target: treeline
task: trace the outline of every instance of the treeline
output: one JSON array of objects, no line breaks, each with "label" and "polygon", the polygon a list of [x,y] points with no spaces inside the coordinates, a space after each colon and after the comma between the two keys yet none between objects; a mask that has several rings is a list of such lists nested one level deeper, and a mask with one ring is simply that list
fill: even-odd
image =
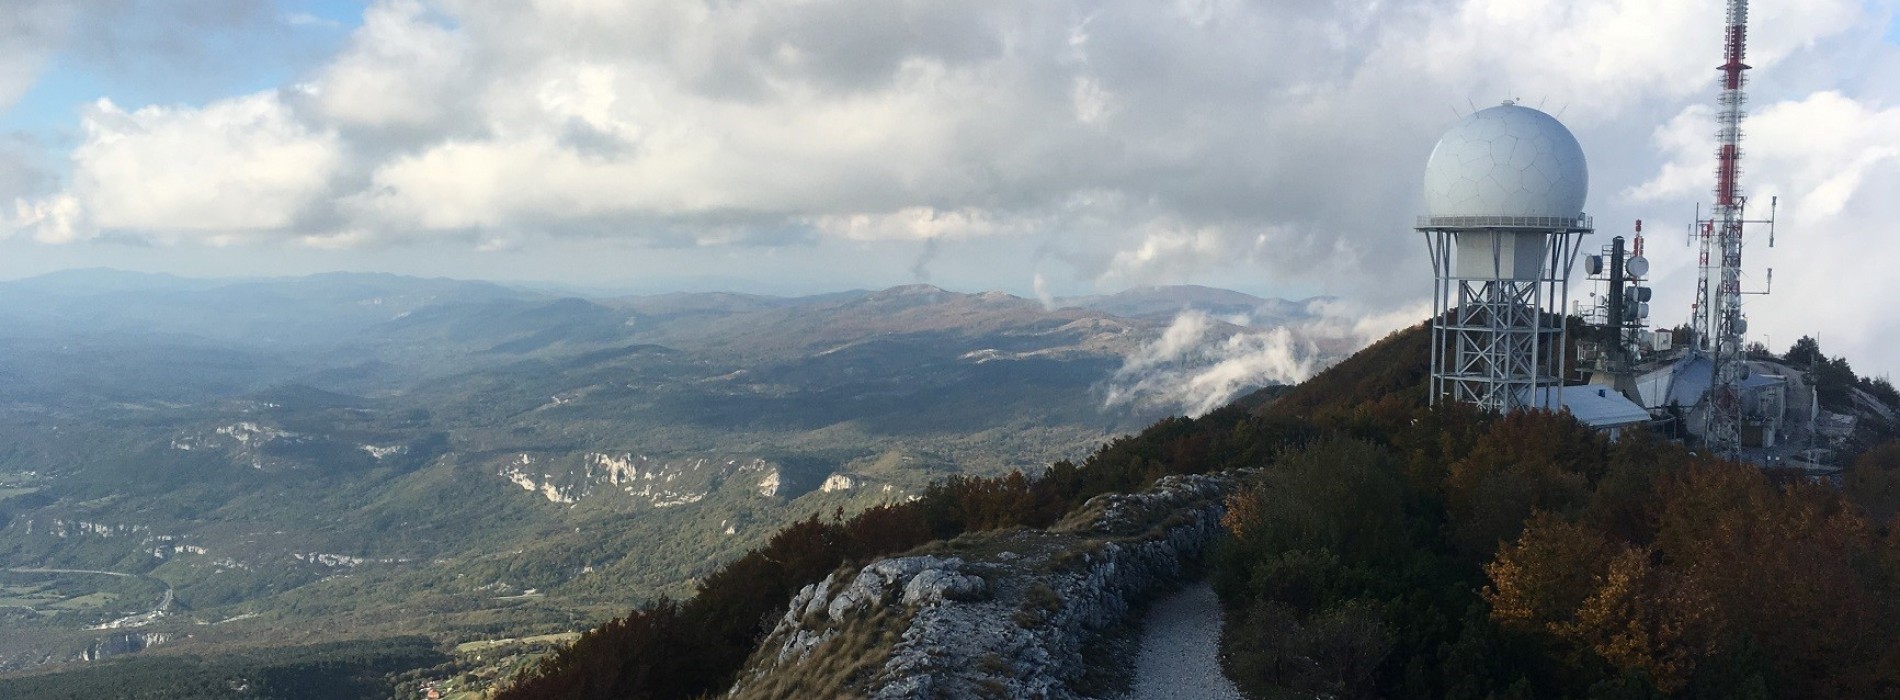
[{"label": "treeline", "polygon": [[1235,537],[1217,553],[1213,577],[1228,614],[1223,643],[1229,675],[1254,697],[1419,698],[1852,698],[1900,696],[1900,519],[1900,443],[1888,443],[1859,457],[1842,490],[1749,466],[1707,458],[1639,431],[1613,444],[1567,416],[1539,412],[1487,417],[1460,405],[1426,410],[1418,402],[1359,397],[1357,405],[1311,400],[1320,439],[1287,447],[1231,505],[1226,522]]},{"label": "treeline", "polygon": [[393,675],[416,668],[434,666],[450,659],[426,637],[399,638],[251,651],[210,659],[196,657],[142,656],[106,661],[81,669],[40,676],[0,679],[0,698],[31,698],[37,700],[213,700],[221,698],[256,700],[333,700],[389,698],[394,690]]},{"label": "treeline", "polygon": [[1900,406],[1900,392],[1884,377],[1859,377],[1844,356],[1828,357],[1822,351],[1817,340],[1809,336],[1804,336],[1796,341],[1780,359],[1792,367],[1807,370],[1824,408],[1837,412],[1854,413],[1856,408],[1849,391],[1856,388],[1866,392],[1890,406]]}]

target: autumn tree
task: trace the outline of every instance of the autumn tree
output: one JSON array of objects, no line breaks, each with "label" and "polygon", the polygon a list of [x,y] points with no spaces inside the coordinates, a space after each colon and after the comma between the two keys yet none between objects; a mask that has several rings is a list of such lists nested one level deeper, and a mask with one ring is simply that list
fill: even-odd
[{"label": "autumn tree", "polygon": [[1845,494],[1865,510],[1869,518],[1876,522],[1887,522],[1900,513],[1900,441],[1889,441],[1878,446],[1859,457],[1845,475]]},{"label": "autumn tree", "polygon": [[1524,523],[1537,509],[1569,513],[1582,506],[1593,482],[1602,474],[1606,441],[1603,436],[1566,415],[1537,411],[1516,411],[1493,422],[1467,455],[1449,466],[1444,491],[1457,542],[1468,551],[1488,558],[1501,543],[1516,538]]}]

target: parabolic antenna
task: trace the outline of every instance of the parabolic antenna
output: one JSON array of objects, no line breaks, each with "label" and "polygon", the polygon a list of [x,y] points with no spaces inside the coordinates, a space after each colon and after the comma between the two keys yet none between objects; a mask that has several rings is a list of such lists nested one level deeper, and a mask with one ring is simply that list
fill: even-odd
[{"label": "parabolic antenna", "polygon": [[1645,257],[1639,255],[1633,256],[1626,262],[1626,271],[1630,276],[1639,278],[1646,276],[1649,271],[1649,263]]}]

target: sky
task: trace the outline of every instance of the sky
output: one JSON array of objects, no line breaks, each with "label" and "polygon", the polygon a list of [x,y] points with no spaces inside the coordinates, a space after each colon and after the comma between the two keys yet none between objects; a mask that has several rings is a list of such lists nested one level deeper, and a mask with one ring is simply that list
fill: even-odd
[{"label": "sky", "polygon": [[[1590,162],[1594,247],[1643,219],[1657,293],[1651,321],[1666,327],[1687,319],[1695,260],[1684,234],[1712,185],[1713,113],[1723,5],[1712,0],[1370,0],[749,0],[9,0],[0,18],[0,279],[97,265],[199,276],[287,275],[354,270],[560,284],[603,291],[728,290],[791,294],[925,282],[960,291],[998,289],[1027,296],[1110,292],[1137,285],[1197,283],[1280,297],[1339,296],[1374,314],[1414,308],[1431,290],[1423,239],[1409,227],[1422,209],[1420,178],[1436,138],[1469,111],[1510,98],[1555,114],[1576,133]],[[1751,239],[1745,259],[1753,289],[1775,268],[1773,295],[1748,297],[1752,337],[1781,349],[1805,333],[1875,374],[1900,372],[1900,276],[1892,273],[1900,241],[1900,40],[1895,0],[1761,0],[1752,4],[1750,109],[1742,185],[1756,203],[1779,197],[1776,248]]]}]

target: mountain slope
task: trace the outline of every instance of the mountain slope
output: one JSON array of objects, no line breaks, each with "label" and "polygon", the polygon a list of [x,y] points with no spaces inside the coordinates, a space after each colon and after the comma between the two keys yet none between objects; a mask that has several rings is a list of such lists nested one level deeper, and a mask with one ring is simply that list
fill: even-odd
[{"label": "mountain slope", "polygon": [[[423,632],[456,641],[574,629],[659,594],[679,594],[782,527],[812,513],[850,512],[913,498],[945,476],[1034,471],[1160,417],[1152,409],[1104,408],[1099,384],[1166,326],[1166,319],[1127,319],[1084,309],[1055,310],[1006,294],[959,294],[925,286],[794,299],[702,294],[581,301],[476,284],[464,300],[452,282],[347,276],[289,282],[208,283],[109,276],[83,284],[55,279],[18,283],[20,294],[79,287],[54,307],[91,310],[46,327],[47,339],[15,338],[10,362],[23,381],[0,417],[0,569],[88,569],[136,575],[146,588],[106,591],[107,577],[0,572],[29,612],[0,614],[0,666],[16,668],[79,658],[95,647],[163,655]],[[126,293],[233,306],[280,304],[280,317],[261,312],[233,327],[210,327],[201,315],[153,311],[141,321],[107,309]],[[113,360],[66,368],[78,333],[91,333]],[[166,590],[169,608],[111,631],[87,629],[149,612]]]}]

